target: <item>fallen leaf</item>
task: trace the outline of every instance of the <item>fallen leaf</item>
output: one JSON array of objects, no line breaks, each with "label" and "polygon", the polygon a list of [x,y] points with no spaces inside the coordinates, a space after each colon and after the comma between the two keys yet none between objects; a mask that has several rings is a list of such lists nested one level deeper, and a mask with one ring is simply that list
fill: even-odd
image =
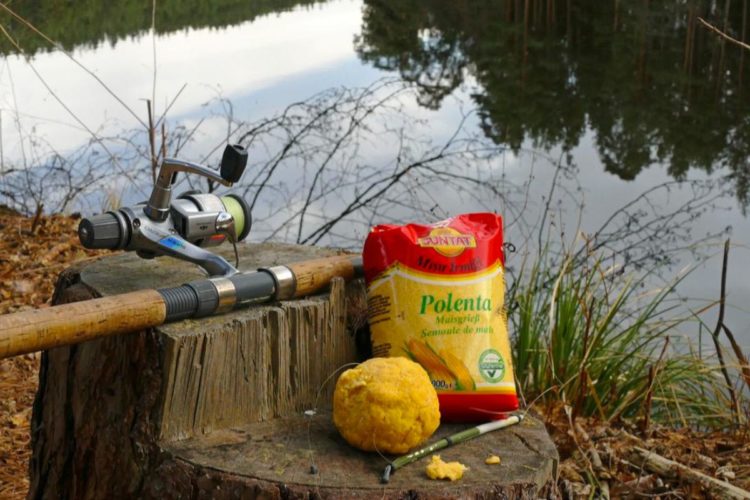
[{"label": "fallen leaf", "polygon": [[11,416],[10,421],[15,427],[19,427],[28,426],[29,422],[29,416],[31,407],[24,410]]},{"label": "fallen leaf", "polygon": [[20,280],[14,280],[12,283],[12,288],[14,293],[19,294],[28,294],[33,292],[35,287],[33,282],[27,279],[22,279]]}]

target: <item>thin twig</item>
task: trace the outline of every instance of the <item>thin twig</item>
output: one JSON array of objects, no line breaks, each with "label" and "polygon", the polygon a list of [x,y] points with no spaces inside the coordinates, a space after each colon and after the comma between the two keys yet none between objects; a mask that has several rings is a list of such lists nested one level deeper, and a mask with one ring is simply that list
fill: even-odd
[{"label": "thin twig", "polygon": [[[156,104],[155,100],[156,96],[157,70],[156,29],[155,31],[156,15],[156,0],[152,0],[152,13],[151,20],[152,42],[153,67],[152,82],[152,101],[154,108],[153,113],[156,114],[155,108]],[[150,120],[152,119],[150,115]]]},{"label": "thin twig", "polygon": [[1,173],[4,169],[5,164],[4,159],[3,137],[2,134],[2,118],[1,111],[3,110],[0,110],[0,171]]},{"label": "thin twig", "polygon": [[339,138],[331,148],[315,173],[308,191],[306,199],[299,216],[299,220],[297,238],[297,242],[302,241],[302,234],[305,216],[310,206],[316,185],[319,179],[334,156],[339,150],[346,139],[356,132],[364,120],[386,102],[402,91],[398,89],[376,102],[372,105],[364,108],[365,110],[362,116],[358,116],[357,112],[359,111],[365,97],[369,97],[369,93],[365,92],[358,98],[351,116],[349,125],[347,129]]},{"label": "thin twig", "polygon": [[562,169],[562,165],[563,153],[561,153],[556,165],[555,171],[553,177],[547,197],[544,208],[542,211],[542,218],[539,224],[539,228],[537,246],[537,250],[540,256],[543,249],[542,241],[543,233],[546,223],[546,219],[549,213],[552,200],[557,183],[558,177]]},{"label": "thin twig", "polygon": [[671,338],[667,336],[665,339],[664,345],[660,354],[655,364],[649,366],[648,381],[648,387],[645,400],[644,409],[644,419],[642,429],[644,434],[648,432],[650,424],[650,417],[652,406],[653,393],[657,375],[663,359],[666,353],[668,345]]},{"label": "thin twig", "polygon": [[[19,111],[17,96],[15,90],[15,81],[12,74],[11,67],[6,61],[8,74],[15,113],[14,114],[16,129],[20,139],[20,146],[21,156],[24,168],[28,168],[28,163],[26,154],[26,150],[23,138],[24,136],[22,129]],[[10,34],[1,25],[0,28],[6,37],[10,37]],[[11,43],[16,43],[14,39]]]},{"label": "thin twig", "polygon": [[94,72],[90,70],[76,59],[62,47],[62,45],[49,37],[24,18],[11,9],[5,3],[0,3],[0,7],[23,24],[41,37],[55,48],[62,52],[68,58],[92,77],[118,102],[140,123],[145,127],[143,120],[102,81]]},{"label": "thin twig", "polygon": [[728,262],[728,252],[730,240],[726,239],[725,244],[724,258],[722,266],[721,283],[719,306],[719,312],[716,327],[712,333],[712,337],[722,373],[724,377],[732,402],[736,422],[739,423],[740,415],[739,402],[728,371],[724,358],[722,349],[719,340],[719,335],[724,324],[726,289],[726,281]]},{"label": "thin twig", "polygon": [[183,92],[187,86],[186,82],[175,95],[166,107],[164,111],[160,116],[156,122],[154,126],[159,126],[166,118],[166,116],[176,101],[180,96]]},{"label": "thin twig", "polygon": [[[721,319],[720,326],[727,336],[730,342],[732,348],[740,364],[744,382],[750,389],[750,365],[747,358],[732,333],[724,322],[723,319],[723,315],[720,311],[720,317]],[[725,242],[723,258],[722,287],[722,300],[720,308],[724,308],[723,299],[725,283],[724,284],[726,271],[728,267],[728,258],[730,246],[730,241],[728,238]],[[718,336],[718,331],[716,333]]]},{"label": "thin twig", "polygon": [[161,150],[160,155],[161,153],[161,158],[163,161],[166,157],[167,155],[167,135],[166,126],[165,122],[161,122],[161,140],[162,138]]},{"label": "thin twig", "polygon": [[641,429],[641,431],[644,435],[648,433],[650,425],[650,418],[652,406],[653,388],[656,377],[656,366],[650,364],[648,374],[648,392],[647,390],[644,406],[644,417]]},{"label": "thin twig", "polygon": [[32,235],[35,235],[42,215],[44,210],[44,203],[38,203],[36,209],[35,215],[32,223],[30,231]]},{"label": "thin twig", "polygon": [[607,471],[596,448],[595,444],[591,439],[589,435],[579,423],[576,423],[574,428],[581,437],[587,448],[588,453],[590,457],[591,467],[592,474],[599,489],[600,498],[609,500],[610,496],[609,482],[600,474]]},{"label": "thin twig", "polygon": [[747,50],[750,50],[750,45],[747,44],[730,36],[716,27],[706,21],[702,18],[698,16],[698,21],[711,31],[717,34],[723,38]]},{"label": "thin twig", "polygon": [[[0,31],[3,34],[25,59],[28,66],[49,93],[78,124],[89,133],[94,141],[99,144],[102,148],[109,156],[114,166],[118,169],[120,173],[132,183],[137,186],[132,177],[120,164],[115,155],[109,149],[100,137],[92,130],[73,112],[71,108],[67,106],[42,76],[31,62],[30,58],[19,44],[10,35],[4,27],[0,24]],[[1,2],[0,7],[5,7]]]},{"label": "thin twig", "polygon": [[148,122],[148,133],[150,152],[151,166],[152,180],[155,184],[157,174],[158,162],[156,154],[155,139],[155,130],[153,122],[153,116],[151,99],[146,101],[147,106]]},{"label": "thin twig", "polygon": [[[424,165],[440,160],[451,154],[448,150],[455,142],[457,136],[463,128],[466,116],[459,123],[451,137],[445,142],[441,148],[432,155],[426,158],[413,162],[406,166],[396,174],[389,178],[382,180],[370,185],[342,210],[338,215],[319,227],[299,243],[306,244],[317,244],[324,235],[331,231],[332,228],[348,215],[365,206],[384,195],[391,188],[400,182],[401,178]],[[370,193],[384,184],[385,185],[370,195]]]}]

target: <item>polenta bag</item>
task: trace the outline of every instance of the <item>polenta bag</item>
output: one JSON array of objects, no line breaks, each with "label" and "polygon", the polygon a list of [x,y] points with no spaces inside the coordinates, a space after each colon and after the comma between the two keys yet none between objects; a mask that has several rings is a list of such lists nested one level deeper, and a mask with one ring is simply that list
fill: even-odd
[{"label": "polenta bag", "polygon": [[518,406],[512,367],[504,300],[505,295],[502,218],[490,213],[463,214],[434,224],[380,225],[372,229],[365,243],[363,257],[368,296],[368,314],[374,356],[404,356],[422,364],[438,393],[443,421],[471,421],[501,418],[503,412],[515,410]]}]

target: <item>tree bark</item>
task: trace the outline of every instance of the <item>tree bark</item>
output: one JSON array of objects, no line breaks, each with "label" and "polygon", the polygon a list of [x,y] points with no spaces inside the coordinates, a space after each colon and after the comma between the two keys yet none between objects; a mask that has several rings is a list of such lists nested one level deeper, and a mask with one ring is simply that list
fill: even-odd
[{"label": "tree bark", "polygon": [[[339,368],[360,358],[357,348],[369,345],[363,326],[366,304],[363,282],[335,280],[329,293],[287,302],[257,306],[215,317],[184,321],[129,335],[114,336],[49,350],[42,355],[39,388],[33,410],[30,498],[298,498],[314,496],[371,498],[421,496],[535,497],[552,493],[558,455],[541,423],[529,418],[529,424],[491,434],[443,452],[446,457],[458,457],[472,468],[459,485],[431,482],[424,477],[424,464],[418,463],[398,471],[385,489],[378,477],[386,463],[380,455],[362,453],[347,446],[332,426],[329,411],[332,392]],[[124,253],[68,270],[60,276],[53,303],[64,303],[144,289],[174,286],[202,277],[196,268],[167,258],[148,262]],[[286,245],[241,245],[241,270],[332,255],[334,250]],[[495,470],[482,461],[491,451],[505,459]],[[457,426],[441,426],[440,435],[458,430]]]}]

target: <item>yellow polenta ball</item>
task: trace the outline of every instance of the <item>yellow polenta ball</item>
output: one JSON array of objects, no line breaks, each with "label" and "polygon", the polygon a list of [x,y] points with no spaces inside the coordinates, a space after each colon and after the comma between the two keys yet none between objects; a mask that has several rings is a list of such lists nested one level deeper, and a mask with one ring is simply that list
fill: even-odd
[{"label": "yellow polenta ball", "polygon": [[374,358],[344,372],[337,381],[333,403],[333,419],[336,427],[350,445],[366,451],[377,451],[396,454],[404,453],[427,440],[439,426],[440,416],[437,394],[426,372],[419,364],[402,357]]}]

